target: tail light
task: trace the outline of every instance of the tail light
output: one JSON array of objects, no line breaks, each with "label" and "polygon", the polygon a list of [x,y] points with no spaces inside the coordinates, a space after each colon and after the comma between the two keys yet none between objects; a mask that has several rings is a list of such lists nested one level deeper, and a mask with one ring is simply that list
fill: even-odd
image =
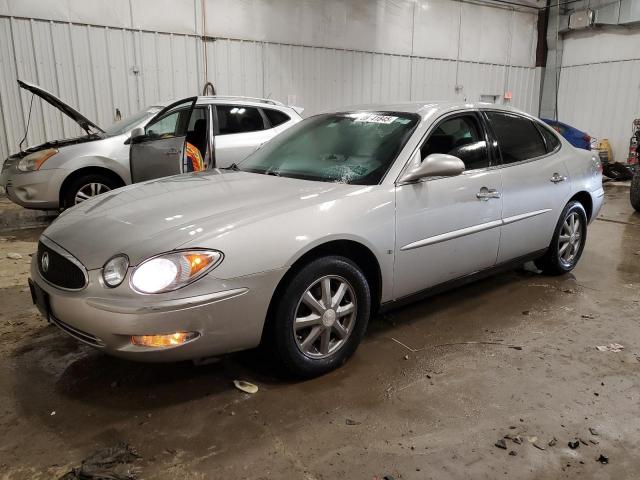
[{"label": "tail light", "polygon": [[594,156],[593,155],[592,160],[598,172],[601,174],[603,173],[603,164],[599,157]]}]

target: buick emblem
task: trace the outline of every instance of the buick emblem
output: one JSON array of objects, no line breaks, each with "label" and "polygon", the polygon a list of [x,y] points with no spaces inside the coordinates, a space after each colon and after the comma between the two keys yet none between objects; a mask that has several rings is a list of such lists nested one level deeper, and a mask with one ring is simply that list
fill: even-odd
[{"label": "buick emblem", "polygon": [[43,272],[47,272],[49,267],[49,257],[48,252],[44,252],[41,257],[41,265]]}]

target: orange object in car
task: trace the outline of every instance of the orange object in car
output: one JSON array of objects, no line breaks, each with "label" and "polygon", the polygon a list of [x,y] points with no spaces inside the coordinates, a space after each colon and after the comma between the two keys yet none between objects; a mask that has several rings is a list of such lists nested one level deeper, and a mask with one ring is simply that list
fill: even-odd
[{"label": "orange object in car", "polygon": [[204,163],[199,149],[190,143],[186,141],[185,150],[184,167],[183,172],[196,172],[204,170]]}]

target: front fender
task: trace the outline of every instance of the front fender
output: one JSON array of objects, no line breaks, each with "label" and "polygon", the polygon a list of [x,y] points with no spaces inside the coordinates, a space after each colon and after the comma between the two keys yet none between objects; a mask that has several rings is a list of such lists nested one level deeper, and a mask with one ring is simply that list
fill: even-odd
[{"label": "front fender", "polygon": [[181,246],[180,248],[195,247],[213,248],[222,251],[225,256],[224,261],[211,273],[218,278],[229,279],[274,270],[287,269],[305,254],[323,244],[337,240],[349,240],[363,245],[375,255],[379,263],[383,282],[382,296],[384,300],[391,296],[393,272],[393,255],[395,239],[395,207],[393,191],[377,187],[364,194],[353,197],[347,196],[299,209],[294,209],[238,226],[231,223],[214,229],[216,233]]}]

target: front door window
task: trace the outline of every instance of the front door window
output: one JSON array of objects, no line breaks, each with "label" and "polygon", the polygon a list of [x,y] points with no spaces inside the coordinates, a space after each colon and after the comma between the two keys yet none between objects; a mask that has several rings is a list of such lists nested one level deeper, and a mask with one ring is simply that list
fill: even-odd
[{"label": "front door window", "polygon": [[487,168],[489,164],[489,158],[484,133],[476,116],[469,114],[447,119],[437,126],[421,149],[422,160],[432,153],[447,154],[458,157],[464,162],[466,171]]}]

